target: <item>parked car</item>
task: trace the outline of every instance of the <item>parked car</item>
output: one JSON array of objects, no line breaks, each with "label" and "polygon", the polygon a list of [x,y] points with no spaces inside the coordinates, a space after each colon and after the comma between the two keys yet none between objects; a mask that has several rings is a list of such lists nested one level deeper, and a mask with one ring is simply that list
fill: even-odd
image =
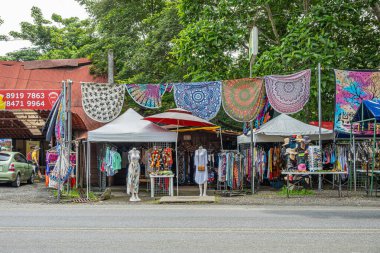
[{"label": "parked car", "polygon": [[34,170],[34,166],[31,161],[27,161],[24,155],[18,152],[14,152],[0,151],[0,182],[8,182],[12,183],[12,186],[16,187],[20,186],[22,181],[27,181],[27,183],[32,184],[34,183],[35,174]]}]

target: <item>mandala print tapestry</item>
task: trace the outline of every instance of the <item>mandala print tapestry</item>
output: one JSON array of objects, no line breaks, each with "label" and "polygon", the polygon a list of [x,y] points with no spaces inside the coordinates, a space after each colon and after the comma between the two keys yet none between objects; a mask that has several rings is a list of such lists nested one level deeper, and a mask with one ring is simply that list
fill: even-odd
[{"label": "mandala print tapestry", "polygon": [[152,109],[161,107],[162,101],[162,97],[167,89],[167,85],[165,84],[125,84],[126,88],[128,92],[135,102],[141,106],[147,108]]},{"label": "mandala print tapestry", "polygon": [[124,85],[115,84],[99,83],[81,83],[82,97],[82,105],[85,112],[90,118],[96,121],[105,123],[113,120],[120,114],[124,101],[125,90]]},{"label": "mandala print tapestry", "polygon": [[304,105],[308,102],[310,93],[310,79],[311,73],[310,69],[290,75],[274,75],[265,77],[265,83],[266,91],[269,101],[269,102],[274,109],[275,110],[281,113],[288,114],[296,113],[303,109]]},{"label": "mandala print tapestry", "polygon": [[240,122],[248,122],[256,118],[258,114],[262,109],[265,103],[265,89],[263,84],[263,80],[258,78],[245,78],[242,79],[223,81],[222,90],[222,101],[223,107],[226,113],[233,119]]},{"label": "mandala print tapestry", "polygon": [[174,97],[177,107],[188,110],[194,115],[201,118],[206,120],[210,120],[214,118],[217,114],[220,108],[221,104],[221,81],[214,81],[212,82],[206,82],[184,83],[179,83],[174,85]]},{"label": "mandala print tapestry", "polygon": [[[336,100],[335,113],[334,130],[343,133],[350,133],[351,129],[350,121],[363,100],[375,100],[380,99],[380,71],[355,71],[335,70],[336,86]],[[353,132],[357,132],[355,126]]]}]

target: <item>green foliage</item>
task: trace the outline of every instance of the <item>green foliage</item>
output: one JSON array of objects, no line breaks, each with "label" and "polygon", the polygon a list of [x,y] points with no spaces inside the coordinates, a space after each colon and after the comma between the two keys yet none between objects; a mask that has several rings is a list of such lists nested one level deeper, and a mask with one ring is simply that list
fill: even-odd
[{"label": "green foliage", "polygon": [[54,59],[75,58],[86,57],[89,53],[88,46],[94,43],[96,39],[94,32],[94,28],[90,20],[81,20],[75,17],[64,19],[59,15],[55,14],[51,16],[52,21],[45,19],[41,11],[38,7],[33,7],[31,11],[31,15],[33,19],[33,23],[27,22],[21,22],[21,32],[11,31],[10,34],[13,38],[18,39],[28,40],[33,44],[33,48],[22,49],[7,55],[10,58],[16,60]]},{"label": "green foliage", "polygon": [[269,50],[260,54],[254,69],[255,75],[263,75],[279,73],[291,73],[308,68],[313,69],[312,75],[310,100],[304,110],[298,114],[299,118],[310,120],[317,120],[317,76],[316,67],[319,62],[322,66],[322,89],[324,120],[333,120],[335,84],[332,68],[343,69],[373,69],[379,66],[380,55],[372,53],[380,50],[380,35],[379,28],[373,16],[368,13],[369,6],[363,1],[325,1],[311,8],[307,15],[293,18],[288,24],[287,28],[288,32],[281,40],[281,44],[273,47]]},{"label": "green foliage", "polygon": [[8,53],[4,56],[0,56],[0,59],[10,61],[29,61],[39,59],[37,58],[41,57],[41,54],[38,49],[32,48],[25,48],[12,52]]},{"label": "green foliage", "polygon": [[[248,44],[249,31],[254,24],[259,28],[259,54],[253,68],[253,76],[262,76],[272,74],[288,74],[308,68],[312,69],[311,93],[310,100],[305,109],[295,116],[305,121],[317,120],[317,63],[322,63],[323,120],[333,120],[335,84],[332,68],[347,69],[372,69],[380,67],[380,29],[380,7],[378,1],[369,0],[298,0],[294,1],[280,0],[153,0],[149,1],[131,0],[76,0],[87,9],[91,17],[88,21],[75,18],[64,19],[55,13],[50,20],[44,18],[40,9],[33,6],[32,13],[33,23],[23,22],[21,26],[21,32],[11,32],[14,38],[28,39],[34,47],[9,54],[4,58],[22,60],[88,57],[94,62],[93,73],[100,75],[107,73],[107,51],[113,48],[115,61],[115,81],[119,83],[156,83],[190,81],[222,80],[249,77]],[[133,107],[144,115],[156,113],[175,107],[172,94],[166,94],[163,98],[163,107],[156,110],[148,110],[140,107],[126,94],[126,107]],[[221,110],[213,122],[229,129],[241,129],[241,124],[233,121]]]}]

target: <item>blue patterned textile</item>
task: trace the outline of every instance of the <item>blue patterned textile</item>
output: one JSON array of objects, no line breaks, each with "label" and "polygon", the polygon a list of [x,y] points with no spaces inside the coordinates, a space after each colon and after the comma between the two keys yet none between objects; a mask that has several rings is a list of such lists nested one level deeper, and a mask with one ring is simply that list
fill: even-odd
[{"label": "blue patterned textile", "polygon": [[206,120],[210,120],[214,118],[217,114],[220,108],[221,104],[221,81],[212,81],[210,82],[205,82],[183,83],[178,83],[174,85],[174,96],[175,102],[177,107],[185,109],[191,112],[196,116]]}]

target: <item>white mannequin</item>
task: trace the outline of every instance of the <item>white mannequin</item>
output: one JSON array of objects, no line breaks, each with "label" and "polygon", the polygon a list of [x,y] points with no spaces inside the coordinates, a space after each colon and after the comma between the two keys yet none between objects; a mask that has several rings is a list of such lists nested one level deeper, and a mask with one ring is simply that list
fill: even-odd
[{"label": "white mannequin", "polygon": [[[208,177],[207,164],[208,158],[207,154],[207,150],[202,147],[204,146],[200,146],[198,150],[195,151],[194,162],[194,163],[196,167],[195,181],[199,184],[200,196],[207,196],[206,191],[207,193],[207,183]],[[200,171],[198,170],[198,166],[205,166],[205,170],[204,171]]]},{"label": "white mannequin", "polygon": [[129,166],[128,171],[127,193],[131,195],[130,200],[131,202],[141,201],[141,200],[138,196],[139,185],[140,167],[139,161],[140,157],[140,153],[136,148],[132,148],[128,153]]}]

